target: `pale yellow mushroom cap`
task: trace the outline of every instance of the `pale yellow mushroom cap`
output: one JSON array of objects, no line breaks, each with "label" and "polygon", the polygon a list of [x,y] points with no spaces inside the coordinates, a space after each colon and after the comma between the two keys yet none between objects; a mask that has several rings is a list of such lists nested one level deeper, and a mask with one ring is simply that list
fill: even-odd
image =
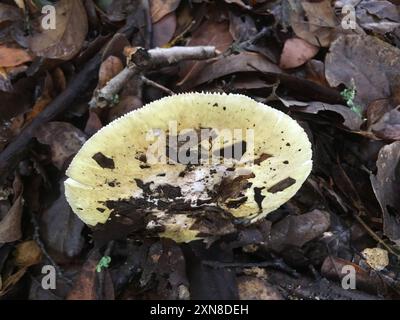
[{"label": "pale yellow mushroom cap", "polygon": [[[65,193],[72,210],[87,224],[91,226],[110,223],[113,219],[119,219],[127,225],[138,211],[144,216],[144,228],[150,230],[163,230],[158,232],[159,236],[171,238],[179,242],[185,242],[209,236],[213,233],[222,234],[234,231],[229,223],[213,227],[203,223],[199,223],[201,208],[206,207],[207,215],[221,215],[223,221],[231,219],[233,225],[239,221],[254,222],[278,208],[295,194],[312,171],[312,154],[311,145],[306,134],[300,125],[288,115],[243,95],[207,93],[189,93],[171,96],[155,101],[116,120],[103,128],[87,141],[72,161],[66,173],[69,178],[65,181]],[[150,162],[148,154],[160,155],[153,152],[156,139],[166,133],[169,138],[191,129],[199,138],[201,129],[213,129],[214,139],[199,139],[199,145],[213,154],[222,148],[246,142],[246,149],[241,158],[233,159],[220,158],[223,163],[204,163],[189,166],[181,163],[170,163]],[[242,139],[223,133],[242,132]],[[177,133],[171,133],[171,124],[177,125]],[[165,159],[165,148],[157,160]]]}]

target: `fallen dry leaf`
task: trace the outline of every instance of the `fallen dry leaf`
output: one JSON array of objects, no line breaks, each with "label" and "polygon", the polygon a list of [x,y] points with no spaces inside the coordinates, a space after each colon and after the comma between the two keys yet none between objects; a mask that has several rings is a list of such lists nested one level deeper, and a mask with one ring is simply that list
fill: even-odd
[{"label": "fallen dry leaf", "polygon": [[317,210],[312,211],[298,216],[288,216],[274,225],[271,230],[271,235],[268,247],[278,252],[283,250],[288,246],[292,246],[301,247],[306,243],[322,235],[325,231],[329,229],[330,223],[330,216],[328,212]]},{"label": "fallen dry leaf", "polygon": [[3,243],[13,242],[19,240],[22,236],[21,225],[21,221],[24,201],[22,195],[23,197],[23,185],[18,176],[16,176],[13,186],[14,192],[14,199],[13,204],[4,218],[0,222],[0,244]]},{"label": "fallen dry leaf", "polygon": [[181,1],[182,0],[151,0],[150,3],[150,7],[152,22],[155,23],[157,22],[170,13],[176,10],[179,5]]},{"label": "fallen dry leaf", "polygon": [[358,24],[363,28],[377,33],[383,34],[394,31],[400,24],[400,16],[398,11],[396,5],[388,1],[382,0],[364,0],[357,4],[356,11],[356,15]]},{"label": "fallen dry leaf", "polygon": [[98,89],[100,89],[106,85],[108,81],[112,79],[114,77],[121,71],[122,71],[124,67],[123,64],[119,58],[114,56],[108,56],[106,60],[102,62],[99,72],[99,76]]},{"label": "fallen dry leaf", "polygon": [[[333,112],[339,114],[343,120],[343,125],[348,128],[355,131],[359,130],[361,125],[363,122],[362,118],[356,113],[346,106],[340,105],[335,105],[319,102],[310,102],[306,107],[296,108],[295,110],[297,111],[316,114],[323,114],[327,111]],[[328,112],[326,116],[329,116]]]},{"label": "fallen dry leaf", "polygon": [[97,276],[96,267],[101,257],[98,250],[94,250],[90,255],[87,260],[84,264],[78,276],[75,281],[72,289],[68,295],[66,299],[69,300],[97,300],[97,283],[96,285]]},{"label": "fallen dry leaf", "polygon": [[393,140],[400,140],[400,107],[399,107],[387,112],[377,121],[370,127],[377,137],[384,139]]},{"label": "fallen dry leaf", "polygon": [[400,176],[398,168],[398,164],[400,163],[400,140],[389,145],[384,146],[379,152],[378,158],[376,163],[377,171],[376,175],[371,175],[371,181],[374,192],[380,204],[383,214],[383,228],[385,235],[393,241],[400,245]]},{"label": "fallen dry leaf", "polygon": [[63,122],[51,122],[39,128],[36,132],[35,136],[40,143],[49,145],[51,149],[51,155],[53,164],[59,169],[61,170],[66,160],[78,151],[86,140],[86,135],[79,129],[69,123]]},{"label": "fallen dry leaf", "polygon": [[20,65],[26,62],[32,61],[32,57],[29,55],[25,49],[8,47],[4,45],[0,45],[0,67],[12,67]]},{"label": "fallen dry leaf", "polygon": [[56,16],[56,25],[55,29],[45,29],[31,37],[29,43],[30,49],[38,56],[54,59],[68,60],[75,56],[80,51],[88,31],[88,24],[86,12],[82,2],[82,0],[60,0],[55,4]]},{"label": "fallen dry leaf", "polygon": [[297,38],[291,38],[286,40],[284,46],[280,60],[280,67],[284,69],[296,68],[302,65],[314,57],[318,52],[319,48],[310,44],[304,40]]},{"label": "fallen dry leaf", "polygon": [[[16,7],[8,4],[0,3],[0,23],[2,23],[6,21],[15,21],[22,20],[23,14],[22,16],[22,11],[20,10]],[[20,1],[23,3],[23,0]]]},{"label": "fallen dry leaf", "polygon": [[224,76],[238,72],[251,72],[257,70],[266,73],[279,74],[283,71],[276,65],[258,53],[250,52],[242,52],[236,55],[231,55],[223,59],[220,59],[205,66],[202,69],[190,83],[190,88],[194,87],[198,85],[218,78]]},{"label": "fallen dry leaf", "polygon": [[93,110],[89,110],[89,117],[85,127],[84,131],[86,135],[91,136],[95,133],[100,129],[103,127],[102,123],[97,113]]},{"label": "fallen dry leaf", "polygon": [[[229,31],[229,24],[225,22],[218,23],[213,21],[207,20],[194,32],[191,39],[188,44],[188,46],[210,45],[213,46],[222,53],[227,50],[233,41],[232,35]],[[195,87],[191,82],[196,80],[198,75],[209,62],[205,61],[191,61],[189,62],[185,62],[181,64],[181,69],[179,74],[182,79],[176,84],[184,88],[188,86]]]},{"label": "fallen dry leaf", "polygon": [[[84,226],[83,222],[72,212],[65,198],[64,191],[64,185],[61,183],[59,198],[53,202],[51,206],[42,213],[40,228],[43,241],[46,245],[49,251],[52,252],[57,260],[63,261],[77,256],[82,250],[84,244],[84,240],[82,233]],[[53,231],[57,229],[57,233]]]},{"label": "fallen dry leaf", "polygon": [[14,253],[15,257],[15,264],[19,267],[29,267],[36,264],[40,263],[40,262],[42,258],[42,252],[40,248],[34,240],[28,240],[17,245]]},{"label": "fallen dry leaf", "polygon": [[330,0],[323,0],[321,1],[312,1],[290,2],[293,6],[289,12],[291,25],[295,33],[298,37],[303,39],[315,46],[327,47],[333,39],[335,30],[337,23],[333,8],[332,8]]},{"label": "fallen dry leaf", "polygon": [[37,99],[31,111],[26,114],[26,123],[28,123],[32,121],[35,117],[43,111],[52,100],[53,98],[53,82],[51,77],[48,73],[45,78],[44,86],[42,92],[41,96]]},{"label": "fallen dry leaf", "polygon": [[171,40],[174,35],[177,26],[177,22],[176,13],[172,12],[165,16],[157,22],[153,24],[153,45],[156,47],[161,47],[165,45]]},{"label": "fallen dry leaf", "polygon": [[331,86],[335,87],[343,84],[348,88],[352,88],[354,83],[356,91],[356,103],[364,108],[370,103],[375,100],[389,98],[400,88],[400,84],[398,74],[400,67],[400,49],[397,48],[373,36],[345,35],[340,37],[331,44],[330,51],[325,58],[325,73],[327,80]]},{"label": "fallen dry leaf", "polygon": [[324,261],[321,268],[321,274],[325,277],[332,280],[337,281],[342,281],[344,276],[348,275],[348,266],[353,267],[356,273],[356,290],[364,290],[375,294],[386,290],[384,282],[380,278],[377,274],[371,274],[356,264],[350,261],[336,257],[332,256],[328,256]]}]

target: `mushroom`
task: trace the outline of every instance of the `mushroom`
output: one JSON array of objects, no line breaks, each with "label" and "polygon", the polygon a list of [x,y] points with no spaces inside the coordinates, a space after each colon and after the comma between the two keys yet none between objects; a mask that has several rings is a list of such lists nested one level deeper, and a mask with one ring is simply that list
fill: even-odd
[{"label": "mushroom", "polygon": [[66,197],[73,211],[82,221],[98,230],[127,234],[132,233],[143,236],[157,236],[170,238],[178,242],[188,242],[193,240],[210,238],[234,232],[238,226],[255,222],[278,208],[296,193],[310,173],[312,166],[312,150],[307,135],[299,124],[286,114],[243,95],[208,93],[188,93],[168,97],[155,101],[112,122],[100,130],[86,142],[72,161],[66,173],[68,178],[65,182]]}]

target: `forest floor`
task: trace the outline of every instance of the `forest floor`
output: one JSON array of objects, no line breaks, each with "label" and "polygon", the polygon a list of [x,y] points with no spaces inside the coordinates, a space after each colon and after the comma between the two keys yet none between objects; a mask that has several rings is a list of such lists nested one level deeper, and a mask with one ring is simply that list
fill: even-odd
[{"label": "forest floor", "polygon": [[[399,0],[283,1],[261,0],[58,0],[1,0],[0,5],[0,299],[266,299],[399,299],[400,295],[400,5]],[[103,246],[95,246],[93,231],[74,214],[64,197],[65,169],[86,140],[111,121],[150,102],[172,94],[192,91],[240,93],[287,113],[303,127],[312,143],[313,171],[294,197],[264,219],[234,234],[222,237],[208,246],[200,240],[180,245],[169,239],[151,238],[114,240]],[[167,57],[176,46],[191,47],[203,46],[212,52],[195,54],[191,60],[177,59],[145,64],[110,89],[110,83],[134,61],[138,66],[155,47],[165,48]],[[44,276],[56,272],[55,288],[43,286]]]}]

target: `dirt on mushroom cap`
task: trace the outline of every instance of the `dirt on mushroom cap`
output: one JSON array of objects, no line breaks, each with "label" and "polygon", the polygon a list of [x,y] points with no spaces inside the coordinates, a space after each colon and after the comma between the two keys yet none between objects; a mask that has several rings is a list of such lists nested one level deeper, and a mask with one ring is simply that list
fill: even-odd
[{"label": "dirt on mushroom cap", "polygon": [[[67,171],[66,196],[74,212],[88,225],[95,226],[119,218],[123,226],[135,220],[132,215],[142,215],[142,223],[145,229],[180,242],[232,232],[235,221],[253,222],[279,207],[294,195],[310,173],[312,165],[311,145],[305,132],[297,122],[284,113],[242,95],[206,93],[190,93],[172,96],[155,101],[112,122],[89,139],[75,157]],[[206,128],[218,133],[224,130],[253,130],[252,149],[244,152],[239,159],[230,159],[229,163],[188,165],[180,163],[150,163],[146,157],[150,147],[149,132],[166,132],[170,135],[170,121],[176,123],[178,135],[183,129],[189,129],[193,132]],[[211,148],[210,152],[223,152],[199,138],[199,148],[204,144]],[[240,142],[224,136],[223,146],[230,146]]]}]

